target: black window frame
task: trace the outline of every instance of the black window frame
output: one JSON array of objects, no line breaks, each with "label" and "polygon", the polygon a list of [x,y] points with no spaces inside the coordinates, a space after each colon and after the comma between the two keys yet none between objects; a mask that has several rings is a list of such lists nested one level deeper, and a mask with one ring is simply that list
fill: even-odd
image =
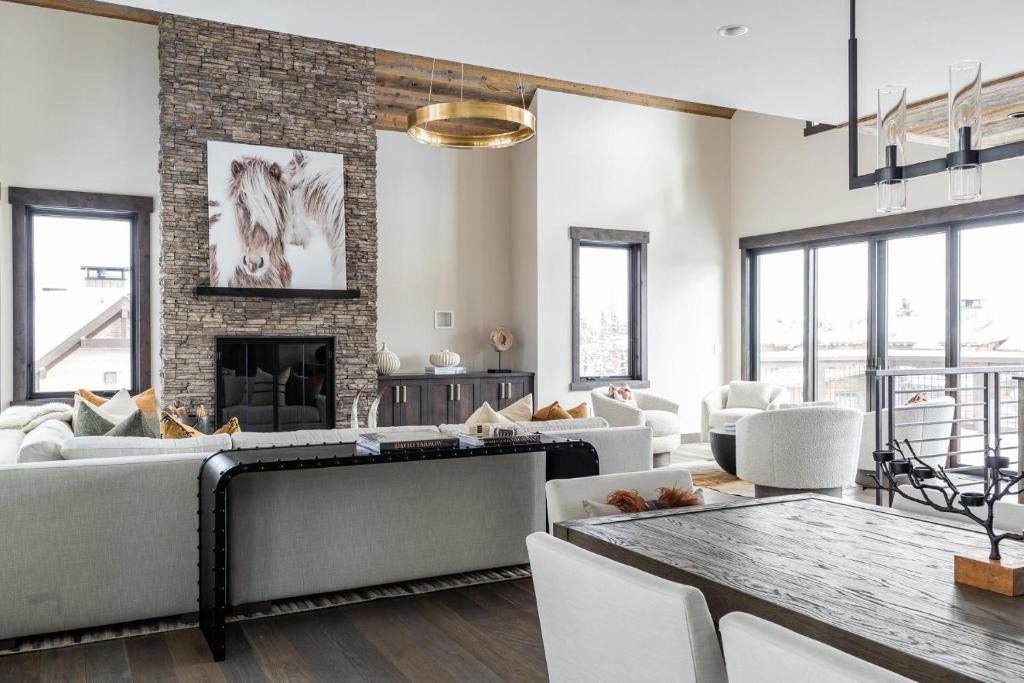
[{"label": "black window frame", "polygon": [[[944,291],[946,318],[944,363],[949,367],[957,367],[961,359],[960,282],[960,235],[972,229],[1024,221],[1024,195],[1019,195],[906,213],[893,214],[855,221],[742,238],[739,245],[741,250],[741,323],[742,362],[741,375],[744,379],[758,379],[759,350],[758,327],[758,256],[772,252],[802,250],[805,256],[805,305],[804,400],[816,400],[816,358],[817,312],[814,304],[817,295],[816,258],[818,248],[858,242],[867,243],[869,288],[867,373],[888,366],[887,244],[891,240],[933,234],[944,234],[946,246]],[[877,401],[871,388],[870,378],[866,376],[867,410],[875,410]]]},{"label": "black window frame", "polygon": [[[150,225],[154,204],[153,197],[11,187],[8,191],[8,200],[12,207],[13,307],[14,328],[13,351],[13,403],[22,403],[72,399],[74,392],[41,392],[35,389],[33,320],[34,301],[32,221],[37,216],[57,216],[92,219],[128,220],[131,232],[131,333],[130,346],[132,374],[130,392],[137,393],[151,386],[151,380]],[[114,391],[97,388],[96,393],[102,396],[112,396]]]},{"label": "black window frame", "polygon": [[[572,321],[572,379],[570,385],[571,391],[586,391],[612,383],[627,383],[634,388],[649,388],[647,340],[647,246],[650,240],[648,231],[604,229],[572,226],[568,232],[571,241]],[[630,352],[628,376],[606,377],[584,377],[580,375],[580,284],[579,280],[580,250],[582,246],[626,249],[629,255]]]}]

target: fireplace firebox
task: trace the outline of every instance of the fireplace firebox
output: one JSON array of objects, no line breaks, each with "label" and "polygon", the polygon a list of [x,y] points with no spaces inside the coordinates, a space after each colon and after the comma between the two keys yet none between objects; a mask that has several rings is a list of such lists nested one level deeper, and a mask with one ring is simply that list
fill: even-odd
[{"label": "fireplace firebox", "polygon": [[334,337],[217,337],[216,345],[216,423],[221,424],[237,417],[242,431],[268,432],[334,428],[335,422]]}]

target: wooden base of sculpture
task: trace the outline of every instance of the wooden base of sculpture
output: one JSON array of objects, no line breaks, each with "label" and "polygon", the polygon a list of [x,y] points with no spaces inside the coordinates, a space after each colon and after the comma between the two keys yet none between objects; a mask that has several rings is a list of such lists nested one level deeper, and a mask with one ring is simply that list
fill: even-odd
[{"label": "wooden base of sculpture", "polygon": [[974,587],[1012,597],[1024,595],[1024,562],[1014,561],[995,561],[984,558],[979,558],[954,555],[954,578],[957,583]]}]

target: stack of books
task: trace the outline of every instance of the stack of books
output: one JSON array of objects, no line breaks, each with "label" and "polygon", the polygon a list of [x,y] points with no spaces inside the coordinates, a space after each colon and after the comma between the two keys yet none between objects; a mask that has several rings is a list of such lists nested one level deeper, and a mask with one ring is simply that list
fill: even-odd
[{"label": "stack of books", "polygon": [[365,434],[357,436],[357,445],[373,453],[381,453],[413,449],[436,448],[456,448],[460,444],[458,437],[446,436],[432,431],[405,431],[405,432]]},{"label": "stack of books", "polygon": [[424,368],[426,373],[439,375],[462,374],[466,372],[466,368],[462,366],[444,367],[428,366]]}]

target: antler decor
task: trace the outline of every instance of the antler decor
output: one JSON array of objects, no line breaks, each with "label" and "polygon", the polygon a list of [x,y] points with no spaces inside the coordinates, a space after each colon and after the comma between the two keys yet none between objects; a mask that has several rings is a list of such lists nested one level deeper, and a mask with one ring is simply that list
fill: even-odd
[{"label": "antler decor", "polygon": [[[1010,595],[1024,594],[1024,567],[1003,566],[1001,562],[1000,543],[1006,539],[1024,541],[1024,533],[1003,532],[994,528],[994,509],[996,502],[1006,496],[1018,496],[1024,489],[1024,472],[1013,476],[1002,473],[1009,465],[1009,458],[992,454],[992,449],[987,447],[984,462],[988,481],[983,492],[962,492],[941,466],[932,467],[919,458],[909,440],[904,439],[902,446],[899,442],[892,442],[893,450],[874,451],[874,457],[891,491],[907,499],[930,507],[940,512],[961,515],[983,527],[988,537],[990,545],[989,562],[982,569],[978,569],[979,560],[955,555],[956,581]],[[897,484],[897,477],[905,476],[912,487],[921,493],[921,498],[906,494]],[[984,516],[977,513],[984,506],[988,513]],[[937,480],[942,484],[927,482]]]}]

